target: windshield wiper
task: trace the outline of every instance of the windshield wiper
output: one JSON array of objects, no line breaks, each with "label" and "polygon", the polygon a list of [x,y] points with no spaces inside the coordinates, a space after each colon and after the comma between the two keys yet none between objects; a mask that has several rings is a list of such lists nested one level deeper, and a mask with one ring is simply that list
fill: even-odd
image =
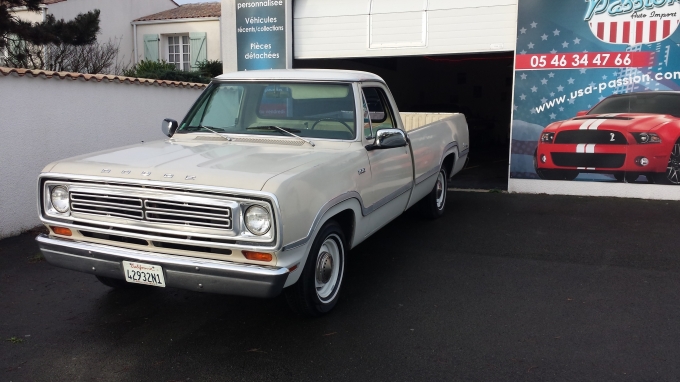
[{"label": "windshield wiper", "polygon": [[184,129],[194,129],[199,130],[204,129],[209,131],[215,134],[228,141],[229,141],[233,140],[229,137],[223,135],[215,130],[224,131],[224,129],[213,127],[212,127],[201,125],[197,126],[189,126]]},{"label": "windshield wiper", "polygon": [[275,130],[280,131],[297,138],[309,144],[313,147],[316,145],[311,141],[301,137],[293,133],[300,133],[301,131],[296,129],[286,128],[281,127],[273,125],[266,125],[264,126],[252,126],[247,128],[247,130],[256,130],[260,129],[265,130]]}]

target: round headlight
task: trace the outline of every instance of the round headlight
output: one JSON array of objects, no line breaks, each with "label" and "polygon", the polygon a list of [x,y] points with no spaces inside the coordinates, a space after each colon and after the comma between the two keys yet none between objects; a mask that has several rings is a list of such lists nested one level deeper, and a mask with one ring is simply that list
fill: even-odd
[{"label": "round headlight", "polygon": [[250,207],[246,210],[244,220],[245,224],[248,230],[255,235],[261,236],[267,233],[271,227],[271,218],[269,212],[264,208],[260,206],[255,205]]},{"label": "round headlight", "polygon": [[57,186],[52,189],[51,194],[51,202],[54,209],[61,213],[66,213],[69,209],[69,196],[68,191],[65,187],[61,186]]}]

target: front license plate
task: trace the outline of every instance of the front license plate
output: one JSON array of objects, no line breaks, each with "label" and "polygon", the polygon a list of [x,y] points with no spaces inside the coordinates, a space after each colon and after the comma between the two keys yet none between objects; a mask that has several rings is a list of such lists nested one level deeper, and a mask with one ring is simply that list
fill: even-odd
[{"label": "front license plate", "polygon": [[160,266],[126,261],[123,261],[124,274],[127,282],[161,287],[165,287],[165,282],[162,269]]}]

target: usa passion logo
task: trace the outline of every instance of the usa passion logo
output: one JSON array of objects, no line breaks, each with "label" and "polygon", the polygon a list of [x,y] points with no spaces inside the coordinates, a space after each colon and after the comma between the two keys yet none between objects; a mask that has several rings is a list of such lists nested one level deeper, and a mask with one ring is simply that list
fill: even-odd
[{"label": "usa passion logo", "polygon": [[634,45],[660,42],[671,36],[677,29],[680,22],[680,0],[586,0],[588,7],[584,20],[588,23],[591,30],[598,39],[606,43]]}]

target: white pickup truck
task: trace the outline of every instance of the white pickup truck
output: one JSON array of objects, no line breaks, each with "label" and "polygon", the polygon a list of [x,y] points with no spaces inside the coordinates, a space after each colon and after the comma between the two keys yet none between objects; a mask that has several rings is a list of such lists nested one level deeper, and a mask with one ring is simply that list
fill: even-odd
[{"label": "white pickup truck", "polygon": [[[432,116],[407,115],[411,130],[407,133],[391,93],[382,78],[366,72],[326,70],[275,70],[230,73],[216,78],[201,95],[181,123],[166,118],[161,127],[167,139],[85,155],[49,164],[39,177],[39,214],[50,233],[36,238],[45,257],[52,265],[93,274],[107,286],[119,288],[141,284],[256,297],[275,297],[283,291],[294,311],[315,317],[331,310],[338,300],[348,251],[416,204],[427,217],[436,218],[444,213],[448,180],[464,167],[469,149],[469,133],[463,114]],[[430,118],[436,121],[419,127],[416,121]]]}]

